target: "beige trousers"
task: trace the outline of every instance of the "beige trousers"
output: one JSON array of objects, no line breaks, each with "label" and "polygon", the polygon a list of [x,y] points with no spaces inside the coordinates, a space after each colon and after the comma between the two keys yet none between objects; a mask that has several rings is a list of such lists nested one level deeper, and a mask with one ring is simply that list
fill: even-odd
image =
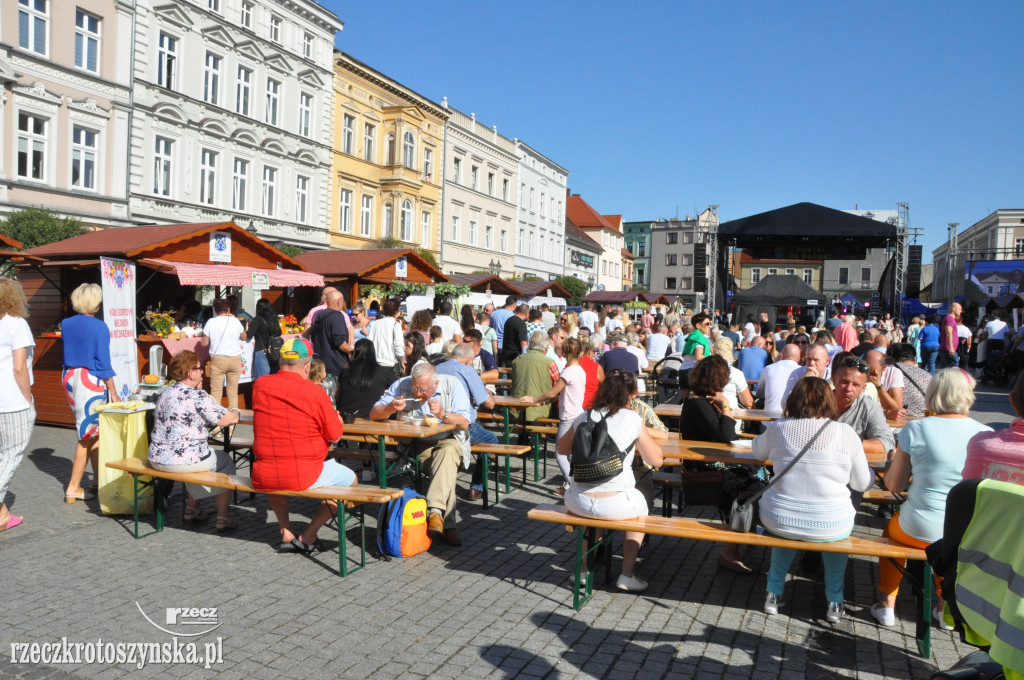
[{"label": "beige trousers", "polygon": [[217,355],[211,357],[210,393],[215,402],[220,406],[225,376],[227,380],[227,396],[229,408],[238,408],[238,387],[241,369],[241,356],[228,357]]},{"label": "beige trousers", "polygon": [[432,448],[425,449],[417,455],[423,470],[431,475],[430,485],[425,496],[429,510],[436,510],[441,512],[447,528],[453,528],[458,518],[454,514],[456,506],[456,486],[458,471],[463,459],[462,447],[456,439],[449,438],[436,443]]}]

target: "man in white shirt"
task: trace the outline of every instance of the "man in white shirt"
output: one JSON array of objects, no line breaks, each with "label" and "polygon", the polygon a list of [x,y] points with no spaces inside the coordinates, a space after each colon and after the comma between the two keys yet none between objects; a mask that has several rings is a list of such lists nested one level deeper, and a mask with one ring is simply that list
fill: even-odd
[{"label": "man in white shirt", "polygon": [[540,307],[542,314],[542,322],[547,330],[555,326],[557,322],[555,315],[551,312],[548,303],[542,303]]},{"label": "man in white shirt", "polygon": [[549,342],[545,355],[554,361],[559,373],[566,368],[567,361],[562,354],[562,343],[566,337],[565,333],[558,325],[547,330]]},{"label": "man in white shirt", "polygon": [[593,303],[588,302],[583,304],[583,309],[578,318],[578,323],[580,328],[587,328],[593,333],[600,332],[597,327],[600,319],[593,309]]},{"label": "man in white shirt", "polygon": [[647,359],[656,363],[671,353],[670,347],[672,343],[672,339],[668,334],[668,328],[663,324],[657,327],[656,331],[649,335],[647,341]]},{"label": "man in white shirt", "polygon": [[880,404],[887,418],[898,419],[906,416],[906,411],[903,407],[903,395],[905,384],[903,372],[893,366],[885,366],[886,353],[882,349],[872,349],[866,353],[864,359],[869,367],[868,380],[876,388]]},{"label": "man in white shirt", "polygon": [[988,342],[986,343],[987,353],[1004,349],[1005,344],[1005,338],[1008,326],[997,314],[985,326],[983,331]]},{"label": "man in white shirt", "polygon": [[791,374],[800,368],[799,360],[801,355],[801,350],[799,346],[794,344],[787,344],[782,347],[781,358],[763,369],[757,389],[757,396],[764,399],[764,409],[772,411],[783,411],[783,400]]},{"label": "man in white shirt", "polygon": [[446,300],[440,304],[438,311],[438,315],[434,318],[433,323],[441,328],[442,331],[441,342],[442,347],[448,340],[455,340],[456,344],[463,342],[462,329],[459,323],[450,316],[453,308],[452,303]]}]

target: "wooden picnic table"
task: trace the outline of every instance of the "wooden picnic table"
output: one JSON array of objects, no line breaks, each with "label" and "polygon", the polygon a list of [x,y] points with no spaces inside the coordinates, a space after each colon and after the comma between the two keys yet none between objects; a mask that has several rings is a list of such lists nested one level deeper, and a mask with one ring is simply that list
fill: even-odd
[{"label": "wooden picnic table", "polygon": [[511,423],[510,414],[510,410],[519,410],[549,403],[553,400],[541,401],[534,400],[526,403],[521,397],[517,397],[505,395],[493,395],[495,407],[502,409],[504,422],[503,426],[504,444],[510,444],[510,427]]},{"label": "wooden picnic table", "polygon": [[[662,450],[666,465],[677,465],[684,461],[696,461],[701,462],[749,465],[771,465],[771,461],[763,461],[754,457],[751,446],[739,446],[735,443],[705,442],[671,438],[658,442]],[[887,461],[887,456],[883,453],[866,453],[868,462],[873,468],[884,467]]]},{"label": "wooden picnic table", "polygon": [[[759,409],[744,409],[740,408],[733,410],[732,417],[736,420],[759,421],[765,422],[782,418],[782,412]],[[660,417],[679,417],[681,412],[681,405],[677,404],[662,404],[654,408],[654,413]]]},{"label": "wooden picnic table", "polygon": [[386,445],[386,438],[390,437],[396,439],[420,439],[444,433],[455,429],[455,425],[442,423],[432,426],[426,425],[414,425],[396,420],[373,421],[368,419],[357,418],[353,423],[347,423],[343,425],[345,435],[361,435],[377,437],[380,488],[387,488]]}]

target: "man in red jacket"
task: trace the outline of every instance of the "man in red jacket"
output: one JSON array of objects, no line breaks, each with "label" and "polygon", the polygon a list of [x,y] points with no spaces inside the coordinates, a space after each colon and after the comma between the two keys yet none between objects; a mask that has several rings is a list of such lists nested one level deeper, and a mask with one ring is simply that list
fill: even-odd
[{"label": "man in red jacket", "polygon": [[[357,482],[353,471],[333,460],[326,460],[329,442],[336,442],[343,434],[342,423],[323,387],[307,380],[314,349],[309,341],[301,338],[285,341],[280,353],[279,373],[260,377],[253,385],[254,449],[255,460],[252,466],[252,481],[254,488],[264,491],[295,491],[327,486],[354,486]],[[272,494],[267,497],[282,530],[280,551],[310,552],[316,543],[318,530],[332,515],[333,503],[323,502],[302,535],[294,534],[290,526],[287,497]]]}]

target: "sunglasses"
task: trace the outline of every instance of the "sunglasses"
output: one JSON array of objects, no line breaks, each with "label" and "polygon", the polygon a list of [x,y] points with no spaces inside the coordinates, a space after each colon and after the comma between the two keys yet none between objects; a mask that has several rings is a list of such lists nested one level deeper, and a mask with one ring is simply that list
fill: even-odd
[{"label": "sunglasses", "polygon": [[797,340],[792,343],[792,344],[803,345],[808,345],[810,341],[806,340]]},{"label": "sunglasses", "polygon": [[866,373],[870,370],[867,364],[853,357],[848,357],[838,364],[843,368],[855,368],[862,373]]}]

